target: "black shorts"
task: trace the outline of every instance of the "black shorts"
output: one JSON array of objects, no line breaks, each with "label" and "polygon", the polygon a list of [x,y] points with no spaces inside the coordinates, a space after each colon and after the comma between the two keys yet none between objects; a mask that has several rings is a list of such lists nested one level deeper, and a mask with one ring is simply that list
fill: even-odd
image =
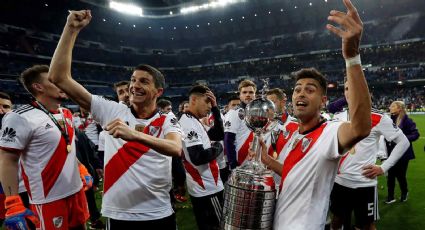
[{"label": "black shorts", "polygon": [[372,187],[365,187],[353,189],[334,183],[333,189],[331,193],[330,201],[331,201],[330,209],[333,214],[346,221],[351,219],[351,215],[354,210],[355,222],[355,226],[361,228],[366,225],[368,225],[378,220],[379,219],[378,206],[378,202],[376,186]]},{"label": "black shorts", "polygon": [[218,230],[220,226],[220,222],[222,213],[222,209],[224,200],[223,195],[223,190],[219,192],[208,196],[202,197],[196,197],[190,196],[193,207],[193,210],[198,227],[199,230]]},{"label": "black shorts", "polygon": [[145,221],[128,221],[112,219],[108,219],[106,229],[109,230],[133,229],[144,230],[150,230],[154,229],[161,230],[176,230],[176,223],[175,214],[173,213],[172,215],[161,219]]}]

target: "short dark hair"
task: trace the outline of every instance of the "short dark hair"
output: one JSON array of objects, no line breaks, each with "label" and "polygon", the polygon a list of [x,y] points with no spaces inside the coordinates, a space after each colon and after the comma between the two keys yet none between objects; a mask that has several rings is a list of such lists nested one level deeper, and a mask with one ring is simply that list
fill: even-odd
[{"label": "short dark hair", "polygon": [[194,94],[204,94],[208,92],[206,91],[211,91],[207,86],[201,85],[196,85],[191,88],[189,92],[189,96],[190,96]]},{"label": "short dark hair", "polygon": [[315,80],[318,81],[320,87],[323,91],[324,95],[328,94],[327,93],[327,80],[324,75],[321,74],[317,69],[313,68],[304,68],[294,73],[295,79],[296,82],[301,79],[310,78]]},{"label": "short dark hair", "polygon": [[134,71],[139,70],[148,72],[153,78],[154,82],[156,88],[164,88],[165,86],[165,79],[162,73],[157,69],[149,65],[145,64],[140,64],[134,68]]},{"label": "short dark hair", "polygon": [[114,84],[113,86],[114,88],[115,91],[118,87],[122,86],[127,85],[127,88],[129,86],[130,82],[128,81],[120,81],[115,83]]},{"label": "short dark hair", "polygon": [[276,95],[279,100],[283,100],[284,99],[286,95],[284,91],[281,89],[277,88],[273,88],[273,89],[268,90],[266,94],[269,95]]},{"label": "short dark hair", "polygon": [[257,89],[256,85],[253,81],[245,79],[246,80],[244,80],[239,83],[238,89],[239,93],[242,88],[243,88],[252,86],[254,89],[255,92]]},{"label": "short dark hair", "polygon": [[228,98],[227,103],[227,104],[234,100],[240,100],[239,96],[237,94],[233,94]]},{"label": "short dark hair", "polygon": [[49,66],[45,65],[35,65],[31,67],[24,70],[21,74],[19,80],[21,82],[28,92],[34,95],[35,93],[34,89],[32,88],[32,84],[36,82],[40,82],[41,77],[41,73],[48,73],[49,71]]},{"label": "short dark hair", "polygon": [[163,109],[168,106],[172,105],[171,101],[170,101],[166,99],[159,99],[157,102],[157,107],[158,107],[162,109]]},{"label": "short dark hair", "polygon": [[1,99],[5,99],[11,101],[11,97],[9,96],[10,95],[4,92],[0,92],[0,97]]}]

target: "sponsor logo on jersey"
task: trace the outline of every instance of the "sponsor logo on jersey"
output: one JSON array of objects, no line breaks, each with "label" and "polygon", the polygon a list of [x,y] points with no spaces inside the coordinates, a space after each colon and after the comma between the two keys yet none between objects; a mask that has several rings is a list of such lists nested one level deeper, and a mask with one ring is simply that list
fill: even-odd
[{"label": "sponsor logo on jersey", "polygon": [[13,128],[5,127],[7,128],[3,129],[3,132],[1,137],[1,141],[6,142],[15,142],[16,136],[16,132]]},{"label": "sponsor logo on jersey", "polygon": [[187,134],[187,138],[190,140],[193,140],[194,141],[198,139],[198,134],[194,131],[190,131],[188,135]]},{"label": "sponsor logo on jersey", "polygon": [[177,125],[178,123],[177,119],[176,118],[172,118],[170,121],[173,125]]},{"label": "sponsor logo on jersey", "polygon": [[231,126],[231,122],[230,121],[226,121],[224,125],[226,127],[230,127]]},{"label": "sponsor logo on jersey", "polygon": [[46,131],[48,129],[50,129],[54,127],[48,123],[47,123],[45,127]]},{"label": "sponsor logo on jersey", "polygon": [[54,217],[53,220],[53,224],[55,228],[61,228],[63,223],[63,217],[61,216],[57,217]]}]

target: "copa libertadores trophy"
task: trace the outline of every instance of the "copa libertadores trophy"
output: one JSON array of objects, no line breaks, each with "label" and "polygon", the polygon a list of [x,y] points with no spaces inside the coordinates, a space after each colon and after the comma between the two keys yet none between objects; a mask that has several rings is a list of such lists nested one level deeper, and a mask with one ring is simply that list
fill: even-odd
[{"label": "copa libertadores trophy", "polygon": [[254,137],[250,148],[256,153],[254,160],[247,161],[242,165],[234,170],[231,175],[225,188],[225,197],[221,224],[221,228],[227,230],[268,229],[272,229],[276,194],[275,184],[272,172],[265,167],[261,161],[261,147],[259,143],[260,136],[271,131],[276,123],[274,119],[275,115],[275,106],[270,100],[266,99],[266,93],[268,89],[268,79],[265,79],[262,91],[262,97],[254,100],[248,104],[245,110],[245,121],[247,125],[254,133]]}]

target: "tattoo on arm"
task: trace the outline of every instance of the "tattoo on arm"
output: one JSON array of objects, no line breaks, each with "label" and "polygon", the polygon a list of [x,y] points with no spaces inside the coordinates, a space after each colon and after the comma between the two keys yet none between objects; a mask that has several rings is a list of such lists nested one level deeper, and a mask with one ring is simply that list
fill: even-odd
[{"label": "tattoo on arm", "polygon": [[12,190],[10,186],[8,186],[9,194],[8,193],[9,196],[12,195]]}]

